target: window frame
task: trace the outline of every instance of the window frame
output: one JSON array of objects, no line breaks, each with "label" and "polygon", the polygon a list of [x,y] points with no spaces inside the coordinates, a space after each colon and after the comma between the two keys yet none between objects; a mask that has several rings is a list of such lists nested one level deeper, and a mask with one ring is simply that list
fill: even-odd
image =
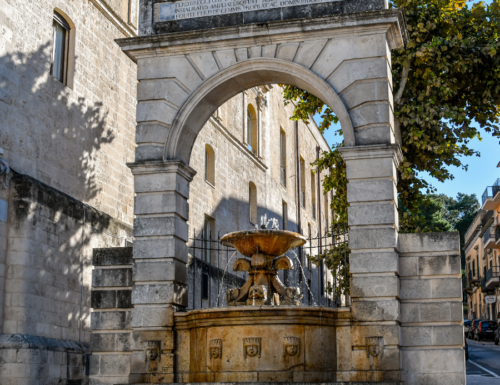
[{"label": "window frame", "polygon": [[[50,74],[59,81],[68,87],[69,69],[70,36],[72,28],[69,23],[64,16],[60,14],[57,10],[54,10],[53,16],[52,31],[52,50],[51,57]],[[64,31],[64,35],[62,43],[61,68],[61,79],[54,74],[54,69],[56,46],[56,28],[58,25]]]}]

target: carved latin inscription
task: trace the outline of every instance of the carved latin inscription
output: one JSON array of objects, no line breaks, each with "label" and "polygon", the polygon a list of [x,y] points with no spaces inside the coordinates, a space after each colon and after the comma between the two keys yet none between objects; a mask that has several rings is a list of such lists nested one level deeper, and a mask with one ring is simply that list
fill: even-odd
[{"label": "carved latin inscription", "polygon": [[255,337],[251,338],[244,338],[243,341],[243,355],[246,360],[247,356],[252,357],[258,356],[260,359],[261,355],[261,338],[259,337]]},{"label": "carved latin inscription", "polygon": [[220,339],[213,339],[209,341],[209,355],[210,359],[220,359],[222,356],[222,340]]},{"label": "carved latin inscription", "polygon": [[300,355],[300,338],[298,337],[284,337],[283,340],[283,355],[284,357],[289,356],[296,356]]}]

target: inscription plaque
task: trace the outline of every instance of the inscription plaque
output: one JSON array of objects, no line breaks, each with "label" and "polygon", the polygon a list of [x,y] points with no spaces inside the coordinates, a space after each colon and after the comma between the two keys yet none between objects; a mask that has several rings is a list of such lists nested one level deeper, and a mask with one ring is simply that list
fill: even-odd
[{"label": "inscription plaque", "polygon": [[193,18],[222,15],[226,14],[255,11],[262,10],[285,7],[289,7],[336,1],[342,0],[182,0],[180,1],[163,3],[159,4],[159,21],[168,21]]}]

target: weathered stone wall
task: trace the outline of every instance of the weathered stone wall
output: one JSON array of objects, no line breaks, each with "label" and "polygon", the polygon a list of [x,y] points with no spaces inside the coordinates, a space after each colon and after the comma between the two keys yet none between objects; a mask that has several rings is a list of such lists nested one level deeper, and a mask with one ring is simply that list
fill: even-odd
[{"label": "weathered stone wall", "polygon": [[[3,0],[0,9],[0,15],[5,32],[0,40],[0,79],[2,86],[0,98],[0,145],[4,150],[4,157],[17,172],[31,176],[126,223],[132,223],[133,192],[132,175],[124,163],[134,159],[135,112],[136,96],[136,66],[115,44],[114,39],[124,36],[92,2],[69,2],[61,0],[49,0],[30,2],[15,0]],[[52,44],[52,21],[54,9],[61,10],[73,24],[75,65],[73,71],[73,87],[67,87],[50,75]]]},{"label": "weathered stone wall", "polygon": [[463,326],[462,289],[459,236],[458,232],[447,233],[399,234],[401,302],[401,357],[405,384],[414,385],[433,384],[465,385],[465,364],[463,346],[464,341]]},{"label": "weathered stone wall", "polygon": [[[0,38],[0,146],[13,171],[5,180],[7,189],[0,182],[0,211],[8,211],[7,219],[0,214],[0,330],[3,334],[0,348],[8,365],[1,365],[0,374],[2,384],[29,383],[37,378],[49,381],[84,380],[85,376],[81,371],[85,362],[84,351],[88,349],[90,322],[91,249],[95,247],[123,246],[130,237],[133,212],[133,177],[125,163],[134,159],[136,87],[136,65],[122,52],[113,39],[134,35],[134,17],[128,1],[85,1],[43,0],[32,2],[17,0],[1,0],[0,5],[0,23],[2,27]],[[66,17],[71,27],[69,42],[68,86],[63,84],[50,75],[53,32],[52,28],[54,9]],[[79,344],[77,358],[66,361],[75,343]],[[29,339],[29,351],[17,354],[15,349],[24,349]],[[23,342],[19,342],[12,335],[17,335]]]}]

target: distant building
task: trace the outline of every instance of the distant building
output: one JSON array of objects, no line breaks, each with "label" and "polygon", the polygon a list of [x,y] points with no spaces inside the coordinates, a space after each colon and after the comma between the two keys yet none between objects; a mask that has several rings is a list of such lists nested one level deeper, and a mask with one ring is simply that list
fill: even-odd
[{"label": "distant building", "polygon": [[[469,319],[489,319],[498,321],[500,308],[498,304],[500,269],[499,251],[500,247],[500,177],[490,186],[486,187],[481,199],[481,208],[466,233],[464,248],[466,259],[466,265],[467,285],[465,289],[467,295]],[[493,303],[486,303],[485,296],[494,299]]]}]

